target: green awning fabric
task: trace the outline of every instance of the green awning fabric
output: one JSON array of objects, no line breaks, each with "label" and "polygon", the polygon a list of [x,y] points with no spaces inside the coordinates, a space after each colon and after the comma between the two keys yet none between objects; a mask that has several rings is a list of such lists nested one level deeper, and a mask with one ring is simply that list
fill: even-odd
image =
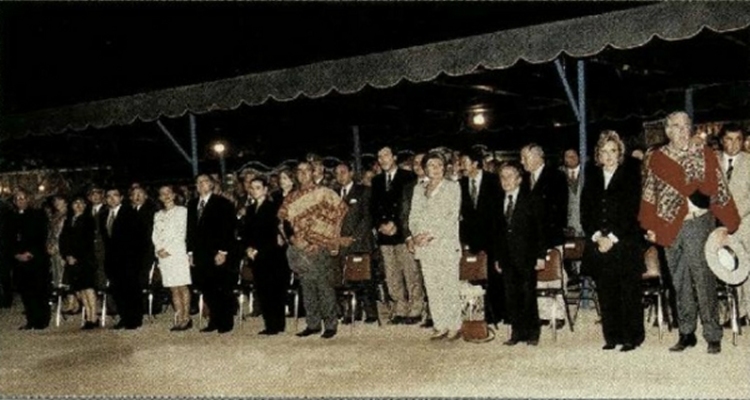
[{"label": "green awning fabric", "polygon": [[705,29],[721,32],[740,30],[750,25],[750,2],[666,2],[611,13],[497,32],[391,51],[317,63],[293,68],[250,74],[232,78],[45,110],[20,115],[4,116],[0,122],[0,139],[36,134],[61,133],[69,129],[79,130],[129,124],[138,121],[153,121],[161,117],[175,118],[190,113],[201,114],[216,110],[233,110],[243,105],[256,106],[273,99],[277,101],[290,101],[301,97],[318,98],[335,91],[342,94],[356,93],[366,87],[389,88],[404,80],[415,82],[429,81],[442,74],[453,76],[469,74],[481,67],[488,69],[505,69],[522,60],[531,63],[547,63],[563,53],[573,57],[585,57],[597,54],[609,46],[618,49],[628,49],[643,46],[656,37],[666,40],[680,40],[689,39]]}]

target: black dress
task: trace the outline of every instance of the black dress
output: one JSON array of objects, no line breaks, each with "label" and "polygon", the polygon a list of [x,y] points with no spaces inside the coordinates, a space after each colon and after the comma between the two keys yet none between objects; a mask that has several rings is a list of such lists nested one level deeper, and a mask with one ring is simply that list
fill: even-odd
[{"label": "black dress", "polygon": [[[76,291],[94,288],[96,283],[96,263],[94,247],[94,221],[89,213],[84,213],[77,217],[71,216],[67,218],[60,236],[60,251],[61,255],[66,261],[66,271],[72,289]],[[75,258],[78,263],[71,265],[67,263],[67,256]]]}]

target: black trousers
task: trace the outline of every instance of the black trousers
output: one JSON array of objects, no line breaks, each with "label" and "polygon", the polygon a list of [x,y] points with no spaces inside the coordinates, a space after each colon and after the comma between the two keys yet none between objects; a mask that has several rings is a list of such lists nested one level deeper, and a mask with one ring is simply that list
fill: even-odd
[{"label": "black trousers", "polygon": [[[9,261],[5,260],[4,258],[0,258],[0,306],[11,306],[13,299],[13,291],[12,266],[13,264]],[[0,257],[2,257],[1,253]]]},{"label": "black trousers", "polygon": [[285,328],[286,317],[285,313],[286,301],[290,273],[288,269],[281,268],[284,266],[269,264],[253,265],[254,289],[257,294],[261,309],[261,313],[266,330],[278,332],[283,332]]},{"label": "black trousers", "polygon": [[503,268],[503,273],[506,305],[507,309],[507,318],[511,326],[511,339],[520,341],[533,340],[538,340],[540,335],[540,326],[537,299],[536,284],[536,272],[531,265],[522,270],[514,266],[510,268]]},{"label": "black trousers", "polygon": [[26,317],[27,325],[39,329],[43,329],[48,327],[51,317],[51,312],[49,304],[50,290],[50,275],[48,262],[14,262],[13,273],[16,280],[16,286],[21,298]]},{"label": "black trousers", "polygon": [[625,343],[639,345],[643,342],[645,336],[642,298],[641,269],[632,264],[632,257],[623,257],[622,252],[615,252],[610,255],[599,255],[598,260],[598,271],[595,276],[601,313],[603,335],[606,343],[613,344],[621,344]]},{"label": "black trousers", "polygon": [[207,267],[205,266],[199,266],[196,268],[201,268],[200,275],[202,280],[200,287],[204,296],[204,300],[209,308],[210,315],[209,320],[209,325],[214,326],[219,329],[232,329],[234,326],[234,317],[237,311],[238,304],[233,292],[234,287],[237,281],[237,272],[233,269],[227,268],[228,262],[221,266],[211,265]]},{"label": "black trousers", "polygon": [[133,274],[134,275],[114,276],[110,279],[110,291],[116,307],[121,322],[127,327],[141,327],[144,313],[143,306],[143,292],[137,275]]},{"label": "black trousers", "polygon": [[495,324],[508,319],[508,315],[506,301],[506,292],[503,274],[498,273],[494,267],[494,261],[488,259],[487,289],[485,295],[485,321],[489,324]]}]

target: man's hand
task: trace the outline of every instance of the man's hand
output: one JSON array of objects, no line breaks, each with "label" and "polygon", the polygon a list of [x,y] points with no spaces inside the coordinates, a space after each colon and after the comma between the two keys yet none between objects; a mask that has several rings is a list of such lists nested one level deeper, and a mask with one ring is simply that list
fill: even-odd
[{"label": "man's hand", "polygon": [[341,237],[339,240],[339,245],[342,247],[348,247],[356,240],[352,237],[348,236],[344,237]]},{"label": "man's hand", "polygon": [[14,256],[16,260],[17,260],[21,262],[27,262],[33,259],[33,255],[29,252],[25,252],[25,253],[18,254]]},{"label": "man's hand", "polygon": [[412,237],[408,237],[406,241],[406,246],[408,251],[413,254],[415,253],[415,247],[414,240]]},{"label": "man's hand", "polygon": [[255,260],[256,255],[257,257],[258,252],[257,250],[251,247],[248,247],[246,250],[246,254],[249,259],[251,260]]},{"label": "man's hand", "polygon": [[654,231],[650,230],[649,230],[646,232],[645,239],[648,241],[652,243],[656,243],[656,235]]},{"label": "man's hand", "polygon": [[545,269],[546,265],[546,263],[545,259],[537,259],[535,267],[535,270],[538,271]]},{"label": "man's hand", "polygon": [[223,265],[226,261],[226,254],[222,252],[217,252],[217,253],[214,258],[215,265],[219,266]]},{"label": "man's hand", "polygon": [[502,274],[502,269],[498,261],[495,261],[494,264],[494,268],[498,273]]},{"label": "man's hand", "polygon": [[614,244],[612,240],[608,237],[606,236],[602,236],[597,239],[596,244],[597,242],[599,252],[604,253],[605,253],[609,252],[612,248]]},{"label": "man's hand", "polygon": [[192,254],[190,254],[188,255],[189,259],[189,263],[190,267],[195,267],[194,260],[194,258]]},{"label": "man's hand", "polygon": [[720,227],[717,231],[717,235],[719,242],[719,247],[723,247],[729,245],[729,240],[730,242],[728,230],[724,227]]},{"label": "man's hand", "polygon": [[161,249],[156,252],[158,258],[166,258],[170,256],[171,254],[164,249]]},{"label": "man's hand", "polygon": [[77,264],[77,259],[72,256],[67,256],[66,258],[66,262],[70,265],[74,265]]}]

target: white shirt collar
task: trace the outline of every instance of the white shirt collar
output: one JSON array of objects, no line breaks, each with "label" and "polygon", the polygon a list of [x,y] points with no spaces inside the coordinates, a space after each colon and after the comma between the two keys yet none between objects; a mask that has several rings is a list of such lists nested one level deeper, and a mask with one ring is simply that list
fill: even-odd
[{"label": "white shirt collar", "polygon": [[209,200],[212,194],[210,191],[206,196],[202,196],[198,199],[204,201],[204,203],[207,203]]},{"label": "white shirt collar", "polygon": [[119,211],[122,206],[122,204],[119,205],[111,209],[110,210],[110,214],[114,214],[116,217]]},{"label": "white shirt collar", "polygon": [[542,171],[545,166],[544,162],[543,164],[541,164],[539,168],[532,173],[535,182],[538,182],[540,175]]},{"label": "white shirt collar", "polygon": [[605,189],[607,189],[609,185],[614,174],[615,174],[619,166],[614,169],[614,170],[610,172],[606,170],[603,169],[604,179],[605,185]]},{"label": "white shirt collar", "polygon": [[478,189],[481,184],[483,176],[483,170],[481,169],[479,169],[477,173],[476,177],[473,178],[469,177],[470,180],[475,180]]},{"label": "white shirt collar", "polygon": [[353,187],[354,182],[352,181],[346,185],[341,188],[342,192],[345,191],[347,194],[351,192],[351,188]]},{"label": "white shirt collar", "polygon": [[569,177],[572,171],[573,175],[574,173],[574,178],[577,178],[579,174],[580,169],[580,165],[577,166],[573,168],[571,168],[565,167],[565,171],[567,176]]},{"label": "white shirt collar", "polygon": [[510,192],[506,192],[504,198],[504,208],[507,207],[508,197],[509,196],[511,196],[515,204],[517,200],[517,197],[520,191],[520,186]]}]

